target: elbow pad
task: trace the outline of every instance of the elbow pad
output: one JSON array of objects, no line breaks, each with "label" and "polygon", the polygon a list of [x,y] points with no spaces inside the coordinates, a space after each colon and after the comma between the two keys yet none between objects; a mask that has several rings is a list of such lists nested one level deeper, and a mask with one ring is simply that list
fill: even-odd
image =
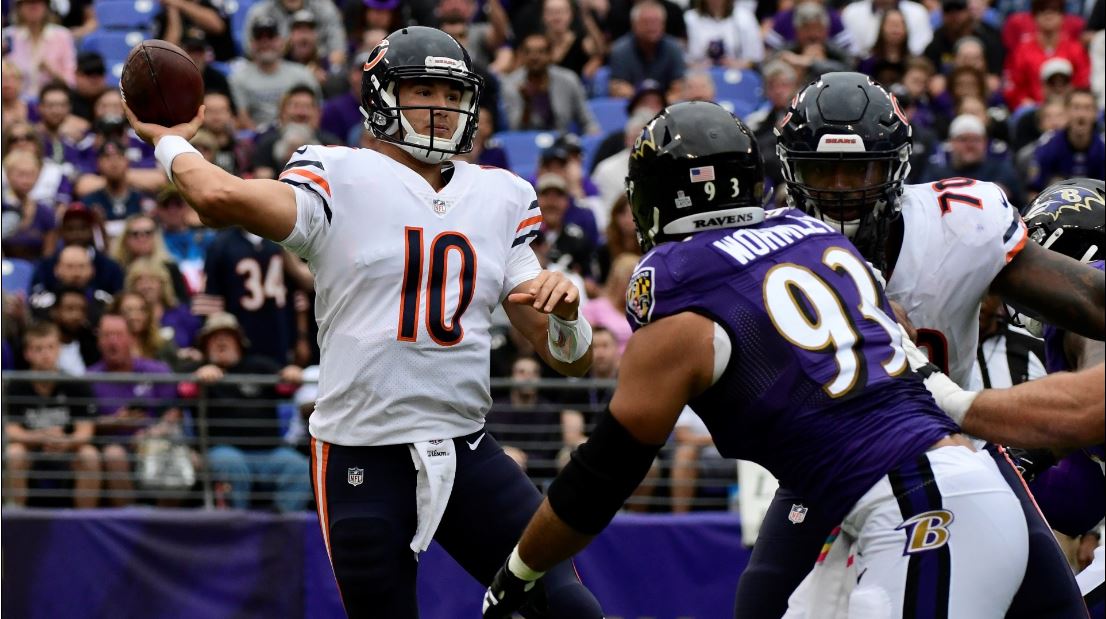
[{"label": "elbow pad", "polygon": [[549,487],[548,500],[556,515],[577,532],[595,536],[604,529],[629,496],[637,487],[648,472],[662,445],[645,445],[634,438],[610,412],[609,407],[600,418],[590,438],[574,452],[570,461]]}]

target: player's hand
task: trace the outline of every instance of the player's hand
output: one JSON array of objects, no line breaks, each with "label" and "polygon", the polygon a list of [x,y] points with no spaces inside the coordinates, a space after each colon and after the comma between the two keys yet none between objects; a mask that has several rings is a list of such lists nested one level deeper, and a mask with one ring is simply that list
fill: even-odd
[{"label": "player's hand", "polygon": [[187,123],[177,125],[172,127],[168,127],[140,121],[124,102],[124,111],[131,127],[142,140],[151,145],[155,146],[160,139],[168,135],[174,135],[182,137],[187,140],[191,140],[203,124],[205,113],[205,106],[201,105],[195,117]]},{"label": "player's hand", "polygon": [[482,610],[484,619],[491,619],[508,618],[526,603],[538,581],[526,581],[513,574],[505,563],[496,574],[491,584],[484,595]]},{"label": "player's hand", "polygon": [[539,312],[546,314],[552,313],[565,320],[574,320],[578,318],[579,300],[579,291],[575,284],[564,274],[556,271],[542,270],[537,277],[529,282],[529,289],[513,293],[508,296],[509,302],[521,305],[530,305]]}]

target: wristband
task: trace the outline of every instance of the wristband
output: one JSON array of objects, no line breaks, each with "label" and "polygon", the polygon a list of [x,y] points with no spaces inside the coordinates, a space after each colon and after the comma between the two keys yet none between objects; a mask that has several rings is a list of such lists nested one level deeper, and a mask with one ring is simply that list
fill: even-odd
[{"label": "wristband", "polygon": [[202,156],[201,153],[182,137],[174,135],[167,135],[160,139],[155,148],[155,157],[158,162],[165,170],[169,178],[170,182],[173,182],[172,165],[173,161],[178,155],[190,153]]},{"label": "wristband", "polygon": [[576,320],[568,321],[549,313],[548,338],[548,346],[551,356],[559,361],[566,363],[572,363],[583,357],[591,345],[592,337],[592,327],[581,314]]},{"label": "wristband", "polygon": [[509,571],[515,576],[521,580],[528,582],[534,581],[542,577],[545,572],[539,572],[527,566],[520,556],[518,547],[516,544],[508,560],[507,565]]},{"label": "wristband", "polygon": [[958,425],[962,425],[967,413],[978,394],[978,392],[964,390],[947,376],[937,370],[924,379],[924,385],[930,392],[940,408]]}]

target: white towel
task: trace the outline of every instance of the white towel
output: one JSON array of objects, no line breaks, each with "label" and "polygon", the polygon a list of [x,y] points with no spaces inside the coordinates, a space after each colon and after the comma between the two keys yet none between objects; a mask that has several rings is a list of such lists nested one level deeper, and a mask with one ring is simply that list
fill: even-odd
[{"label": "white towel", "polygon": [[427,549],[443,516],[450,497],[456,470],[456,456],[453,439],[416,442],[409,445],[414,466],[418,472],[416,489],[417,511],[417,529],[409,547],[417,554]]}]

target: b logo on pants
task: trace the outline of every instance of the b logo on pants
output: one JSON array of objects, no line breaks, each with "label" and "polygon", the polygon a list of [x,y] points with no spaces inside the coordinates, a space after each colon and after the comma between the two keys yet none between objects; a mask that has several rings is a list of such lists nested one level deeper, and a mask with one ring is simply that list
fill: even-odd
[{"label": "b logo on pants", "polygon": [[903,522],[896,530],[906,529],[907,537],[903,555],[907,555],[936,549],[945,545],[948,541],[950,534],[947,528],[954,520],[953,514],[946,510],[934,510],[918,514]]}]

